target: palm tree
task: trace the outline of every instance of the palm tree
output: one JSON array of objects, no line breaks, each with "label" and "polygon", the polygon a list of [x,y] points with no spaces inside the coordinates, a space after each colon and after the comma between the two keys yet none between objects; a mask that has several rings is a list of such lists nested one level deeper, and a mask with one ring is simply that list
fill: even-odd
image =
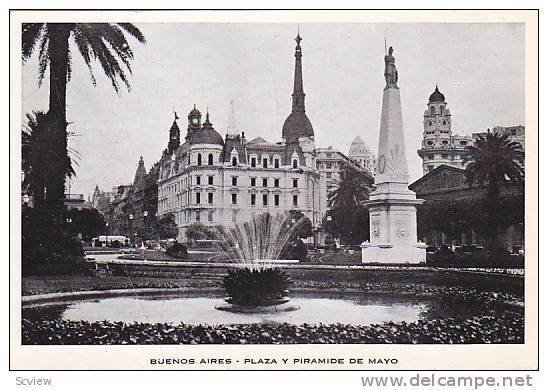
[{"label": "palm tree", "polygon": [[51,146],[48,165],[51,171],[51,181],[45,202],[55,216],[62,213],[65,182],[65,160],[67,147],[66,88],[72,72],[72,56],[69,43],[71,37],[89,70],[92,84],[96,84],[92,69],[92,62],[97,60],[117,93],[120,88],[120,80],[130,91],[130,86],[126,71],[131,74],[130,62],[135,58],[126,38],[126,33],[144,44],[145,39],[140,30],[131,23],[22,23],[22,61],[26,62],[32,55],[38,49],[39,71],[38,85],[42,84],[46,71],[49,66],[49,109],[45,123],[50,128]]},{"label": "palm tree", "polygon": [[329,194],[328,198],[329,206],[332,208],[351,208],[359,206],[363,206],[364,202],[369,199],[369,194],[372,188],[371,183],[363,175],[355,173],[356,171],[348,167],[346,167],[341,169],[339,173],[340,177],[339,183],[333,191]]},{"label": "palm tree", "polygon": [[[48,132],[51,128],[47,126],[47,115],[42,111],[34,111],[26,114],[26,122],[23,127],[22,132],[22,170],[23,176],[22,185],[23,191],[32,194],[34,206],[39,207],[43,206],[48,190],[51,177],[51,170],[49,166],[49,156],[51,148],[51,140],[52,138]],[[69,154],[65,151],[64,166],[64,173],[65,177],[71,177],[75,174]]]},{"label": "palm tree", "polygon": [[501,188],[505,185],[511,183],[523,183],[524,179],[524,151],[519,143],[509,140],[507,135],[489,131],[488,129],[487,134],[478,138],[473,146],[468,147],[464,158],[469,186],[487,187],[482,206],[482,222],[485,237],[489,247],[494,248],[498,245],[499,216],[500,208],[498,204]]}]

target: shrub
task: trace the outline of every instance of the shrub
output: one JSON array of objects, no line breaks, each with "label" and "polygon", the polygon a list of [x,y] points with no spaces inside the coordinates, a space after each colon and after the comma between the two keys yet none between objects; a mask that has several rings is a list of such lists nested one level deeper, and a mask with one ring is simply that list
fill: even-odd
[{"label": "shrub", "polygon": [[293,250],[293,257],[298,260],[302,262],[307,261],[308,259],[308,251],[306,246],[303,241],[299,239],[296,244]]},{"label": "shrub", "polygon": [[22,214],[22,271],[23,275],[42,275],[65,274],[70,275],[87,273],[90,267],[85,261],[84,254],[80,240],[62,229],[54,227],[49,221],[48,215],[40,211],[27,207]]},{"label": "shrub", "polygon": [[249,269],[251,268],[241,268],[237,269],[228,269],[228,274],[224,277],[223,284],[230,303],[243,306],[266,306],[275,304],[277,300],[284,297],[287,293],[287,289],[292,282],[287,272],[279,268]]},{"label": "shrub", "polygon": [[186,246],[182,244],[176,242],[166,250],[166,254],[172,257],[179,259],[187,259],[188,257],[188,251]]},{"label": "shrub", "polygon": [[427,254],[427,265],[438,267],[469,268],[524,268],[524,255],[511,255],[507,253],[488,252],[484,253],[462,254],[454,254],[451,250],[450,253],[443,253]]}]

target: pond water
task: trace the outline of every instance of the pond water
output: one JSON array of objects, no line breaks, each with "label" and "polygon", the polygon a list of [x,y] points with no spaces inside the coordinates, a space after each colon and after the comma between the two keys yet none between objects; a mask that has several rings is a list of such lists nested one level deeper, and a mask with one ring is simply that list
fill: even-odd
[{"label": "pond water", "polygon": [[[234,313],[215,309],[224,303],[223,296],[219,294],[198,294],[122,297],[106,298],[32,307],[23,309],[23,317],[34,319],[58,319],[95,322],[95,321],[159,323],[184,323],[194,325],[214,325],[255,323],[268,322],[298,324],[321,324],[340,323],[358,325],[377,324],[390,321],[397,322],[412,322],[421,319],[457,317],[466,318],[472,315],[487,314],[492,309],[478,303],[474,305],[469,302],[445,302],[436,297],[399,296],[383,294],[371,294],[343,293],[331,294],[325,293],[310,293],[292,294],[290,304],[299,308],[298,310],[273,313]],[[500,308],[496,311],[510,309]]]}]

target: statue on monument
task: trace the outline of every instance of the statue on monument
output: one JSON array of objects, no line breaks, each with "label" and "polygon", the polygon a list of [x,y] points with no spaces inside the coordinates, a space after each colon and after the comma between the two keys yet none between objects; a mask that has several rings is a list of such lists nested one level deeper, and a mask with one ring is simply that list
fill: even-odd
[{"label": "statue on monument", "polygon": [[390,46],[388,53],[384,58],[385,62],[385,69],[384,74],[386,82],[386,88],[398,88],[397,84],[398,78],[398,74],[397,70],[395,66],[395,59],[392,54],[394,49]]}]

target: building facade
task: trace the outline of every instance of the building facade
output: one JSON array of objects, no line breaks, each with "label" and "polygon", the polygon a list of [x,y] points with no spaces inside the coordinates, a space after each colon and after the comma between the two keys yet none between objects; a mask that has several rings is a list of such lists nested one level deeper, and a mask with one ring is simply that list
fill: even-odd
[{"label": "building facade", "polygon": [[[458,204],[464,211],[475,202],[480,202],[487,190],[483,187],[470,187],[468,183],[465,169],[442,165],[433,170],[410,185],[409,188],[416,193],[418,198],[426,200],[424,204],[419,207],[419,216],[426,208],[445,210],[448,206]],[[507,183],[501,187],[500,199],[509,208],[502,210],[507,218],[511,218],[513,222],[499,233],[499,238],[509,252],[524,248],[524,184]],[[419,227],[421,234],[419,238],[429,245],[436,246],[446,245],[451,246],[472,245],[481,246],[485,245],[479,234],[471,228],[460,229],[453,226],[453,234],[449,236],[448,231],[455,221],[444,221],[445,232],[439,228],[432,227],[426,220]]]},{"label": "building facade", "polygon": [[292,97],[292,110],[282,126],[282,139],[278,142],[269,142],[260,137],[248,140],[244,132],[227,134],[223,137],[215,130],[207,111],[204,120],[200,111],[195,107],[188,115],[187,131],[182,144],[178,145],[180,134],[176,116],[170,131],[170,144],[160,163],[158,183],[158,216],[173,214],[178,228],[178,240],[186,240],[186,229],[195,222],[211,226],[228,226],[251,220],[254,216],[265,212],[276,214],[298,209],[311,220],[313,227],[319,227],[325,210],[325,181],[316,167],[317,153],[314,138],[314,130],[305,110],[305,95],[303,86],[301,36],[296,38],[294,85]]},{"label": "building facade", "polygon": [[341,169],[351,169],[354,173],[354,174],[363,176],[366,181],[373,185],[373,177],[369,170],[354,160],[329,146],[325,148],[318,148],[317,151],[316,165],[318,170],[325,178],[325,195],[326,203],[324,207],[326,211],[330,209],[329,204],[329,198],[334,189],[338,187],[340,180],[340,173]]},{"label": "building facade", "polygon": [[423,175],[442,165],[445,165],[460,168],[463,166],[463,158],[466,152],[466,147],[474,144],[474,138],[470,136],[453,135],[451,125],[452,120],[450,111],[447,107],[447,103],[444,96],[436,86],[435,90],[430,96],[423,117],[423,138],[421,148],[417,151],[422,160]]},{"label": "building facade", "polygon": [[376,170],[376,156],[360,137],[361,136],[356,136],[351,145],[349,149],[348,157],[354,161],[359,165],[364,168],[372,175],[374,175]]}]

